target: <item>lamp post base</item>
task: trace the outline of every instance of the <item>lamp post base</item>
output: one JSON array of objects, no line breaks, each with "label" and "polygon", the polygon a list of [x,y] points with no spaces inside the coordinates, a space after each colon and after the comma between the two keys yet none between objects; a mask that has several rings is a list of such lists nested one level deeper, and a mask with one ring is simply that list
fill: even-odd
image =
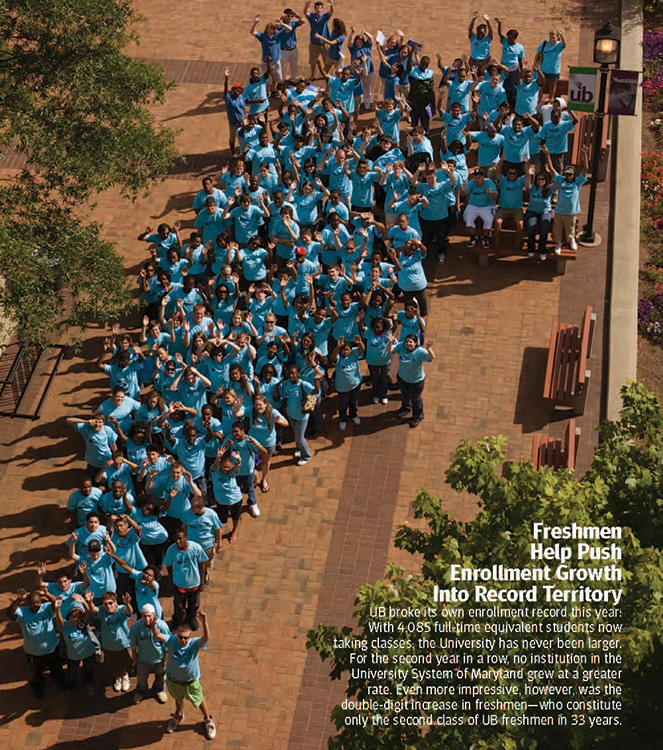
[{"label": "lamp post base", "polygon": [[578,244],[585,247],[596,247],[602,243],[602,239],[600,235],[596,232],[592,232],[591,235],[583,233],[579,235],[576,239]]}]

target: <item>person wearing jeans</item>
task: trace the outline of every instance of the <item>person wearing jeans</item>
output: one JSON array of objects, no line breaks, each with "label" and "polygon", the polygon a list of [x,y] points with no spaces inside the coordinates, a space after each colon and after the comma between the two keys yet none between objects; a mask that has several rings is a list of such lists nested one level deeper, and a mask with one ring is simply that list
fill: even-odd
[{"label": "person wearing jeans", "polygon": [[339,424],[339,430],[346,430],[348,415],[356,426],[362,423],[357,412],[358,399],[362,381],[362,377],[358,357],[364,353],[365,347],[362,338],[358,335],[353,339],[357,350],[355,353],[351,344],[346,342],[343,336],[340,336],[335,347],[330,356],[330,361],[335,364],[335,383],[338,394]]},{"label": "person wearing jeans", "polygon": [[431,362],[435,357],[432,347],[433,341],[427,341],[424,347],[420,346],[417,337],[413,334],[408,334],[403,342],[395,343],[395,338],[391,336],[389,350],[399,355],[398,382],[401,392],[402,404],[397,416],[404,418],[410,418],[410,428],[416,428],[424,418],[424,409],[422,395],[425,383],[424,362]]},{"label": "person wearing jeans", "polygon": [[134,623],[130,630],[130,641],[133,661],[136,666],[137,682],[134,703],[139,703],[146,697],[148,690],[148,674],[154,674],[153,690],[157,701],[163,704],[167,702],[167,695],[164,689],[165,675],[165,649],[162,642],[155,636],[156,630],[168,637],[171,633],[166,623],[157,617],[153,606],[145,603],[141,609],[141,618]]},{"label": "person wearing jeans", "polygon": [[[528,256],[534,257],[537,247],[537,235],[538,237],[538,250],[541,261],[547,258],[546,246],[552,217],[552,197],[556,189],[547,172],[540,172],[534,176],[533,184],[530,185],[528,206],[525,216],[525,226],[527,233]],[[531,179],[535,171],[534,165],[530,165],[528,174]]]},{"label": "person wearing jeans", "polygon": [[366,331],[366,361],[370,371],[373,393],[373,403],[388,404],[389,368],[391,361],[391,355],[387,348],[389,343],[389,339],[386,330],[384,318],[375,318],[372,322],[372,331]]},{"label": "person wearing jeans", "polygon": [[286,400],[286,412],[293,434],[296,447],[295,454],[298,466],[303,466],[311,459],[312,455],[305,437],[305,433],[309,418],[309,413],[302,412],[302,402],[305,396],[313,394],[317,395],[320,391],[320,379],[323,374],[319,367],[315,366],[316,372],[314,386],[300,378],[300,368],[294,364],[289,369],[287,378],[276,386],[274,398]]},{"label": "person wearing jeans", "polygon": [[205,565],[209,559],[199,544],[188,539],[187,530],[181,529],[176,532],[175,541],[167,550],[163,563],[167,566],[174,589],[174,605],[173,624],[179,625],[186,621],[194,631],[198,628],[196,613],[200,604],[200,594],[203,588]]}]

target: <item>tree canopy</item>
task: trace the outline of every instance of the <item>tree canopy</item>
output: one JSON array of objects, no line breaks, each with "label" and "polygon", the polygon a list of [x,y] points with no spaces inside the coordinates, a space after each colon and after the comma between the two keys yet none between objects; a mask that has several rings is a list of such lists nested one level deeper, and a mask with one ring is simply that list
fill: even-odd
[{"label": "tree canopy", "polygon": [[[395,546],[412,554],[416,574],[390,564],[383,580],[360,587],[356,600],[356,628],[321,625],[309,633],[309,646],[331,662],[331,678],[347,681],[346,695],[357,702],[370,698],[376,683],[386,686],[385,694],[396,695],[398,682],[415,691],[441,683],[412,673],[375,680],[355,671],[348,639],[369,642],[367,654],[376,654],[378,664],[404,651],[379,645],[372,622],[379,607],[398,609],[401,615],[388,617],[397,638],[408,640],[404,653],[422,655],[431,651],[445,663],[460,652],[446,639],[422,646],[416,618],[404,613],[408,608],[441,607],[433,604],[434,587],[450,588],[450,565],[479,569],[499,565],[520,568],[531,566],[530,548],[534,521],[549,526],[581,525],[624,526],[620,613],[621,631],[616,636],[626,678],[621,680],[620,726],[594,726],[584,723],[550,726],[457,725],[429,726],[383,724],[347,725],[346,717],[372,713],[352,706],[336,706],[331,715],[338,732],[329,742],[329,747],[338,750],[447,748],[451,750],[540,750],[556,748],[616,747],[626,739],[638,749],[660,746],[662,727],[655,708],[661,685],[661,645],[663,633],[663,556],[651,533],[646,546],[637,538],[656,511],[655,490],[663,481],[663,467],[657,452],[663,449],[663,433],[654,427],[663,417],[659,401],[640,384],[632,384],[623,390],[624,410],[618,423],[605,422],[600,431],[604,439],[590,470],[582,479],[569,470],[535,469],[529,460],[504,464],[504,437],[486,438],[472,445],[462,441],[446,474],[446,482],[457,492],[467,491],[478,497],[481,509],[475,520],[460,524],[442,509],[441,500],[421,490],[414,502],[415,516],[425,522],[425,528],[402,525],[397,532]],[[461,612],[458,622],[490,624],[506,621],[488,610],[481,618],[469,617],[467,607],[444,604]],[[475,665],[484,663],[490,650],[478,640],[462,649]],[[583,620],[568,613],[566,617],[551,615],[529,619],[554,628]],[[565,651],[579,658],[592,652],[589,636],[574,636],[574,645]],[[489,682],[523,692],[523,677],[507,674]],[[523,656],[524,652],[517,640],[499,652]],[[525,587],[529,584],[492,581],[492,589]],[[559,590],[577,588],[577,581],[555,581]],[[447,677],[443,683],[457,686],[464,681],[459,677]],[[604,589],[615,583],[592,581],[593,588]],[[422,712],[405,707],[399,716],[417,715]],[[505,618],[507,622],[528,621],[520,614]],[[452,585],[470,590],[476,583],[466,582]]]},{"label": "tree canopy", "polygon": [[172,130],[158,125],[148,107],[162,101],[170,87],[159,68],[125,54],[127,45],[137,40],[134,26],[140,19],[129,0],[0,0],[0,150],[17,149],[26,158],[26,166],[10,181],[0,186],[0,256],[4,284],[0,289],[0,303],[26,335],[38,340],[46,338],[56,327],[62,313],[70,312],[70,323],[80,324],[89,316],[104,320],[115,317],[131,303],[120,259],[111,243],[101,239],[100,227],[87,219],[95,194],[114,187],[130,200],[147,192],[156,181],[163,179],[177,154]]}]

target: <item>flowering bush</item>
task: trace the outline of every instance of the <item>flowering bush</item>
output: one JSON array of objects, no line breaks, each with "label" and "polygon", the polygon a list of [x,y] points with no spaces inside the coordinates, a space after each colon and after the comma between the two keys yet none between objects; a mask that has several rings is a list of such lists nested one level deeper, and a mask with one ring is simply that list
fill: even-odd
[{"label": "flowering bush", "polygon": [[643,94],[646,101],[659,106],[663,105],[663,32],[655,31],[645,32],[643,42],[643,59],[644,65],[643,84]]},{"label": "flowering bush", "polygon": [[642,335],[654,343],[659,345],[663,344],[663,290],[655,294],[651,299],[638,301],[638,329]]},{"label": "flowering bush", "polygon": [[645,215],[653,220],[655,228],[663,228],[663,154],[655,152],[642,152],[642,158],[641,179],[642,205]]}]

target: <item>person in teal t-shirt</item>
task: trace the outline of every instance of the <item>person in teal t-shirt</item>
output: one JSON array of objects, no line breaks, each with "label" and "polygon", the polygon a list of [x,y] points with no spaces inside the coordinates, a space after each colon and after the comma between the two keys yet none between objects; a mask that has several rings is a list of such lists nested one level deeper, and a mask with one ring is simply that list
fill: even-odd
[{"label": "person in teal t-shirt", "polygon": [[401,393],[402,404],[397,416],[404,418],[410,418],[410,428],[416,428],[424,418],[424,408],[422,396],[425,380],[424,363],[433,361],[435,355],[432,349],[433,342],[428,340],[424,346],[420,346],[417,336],[410,333],[402,342],[395,343],[395,337],[391,336],[389,350],[399,355],[399,363],[397,380]]},{"label": "person in teal t-shirt", "polygon": [[365,348],[361,335],[357,335],[353,338],[356,349],[341,336],[337,340],[337,344],[330,356],[330,360],[335,366],[335,384],[338,394],[339,430],[346,430],[348,415],[357,426],[362,423],[357,412],[357,408],[362,379],[359,362],[359,357],[364,354]]}]

